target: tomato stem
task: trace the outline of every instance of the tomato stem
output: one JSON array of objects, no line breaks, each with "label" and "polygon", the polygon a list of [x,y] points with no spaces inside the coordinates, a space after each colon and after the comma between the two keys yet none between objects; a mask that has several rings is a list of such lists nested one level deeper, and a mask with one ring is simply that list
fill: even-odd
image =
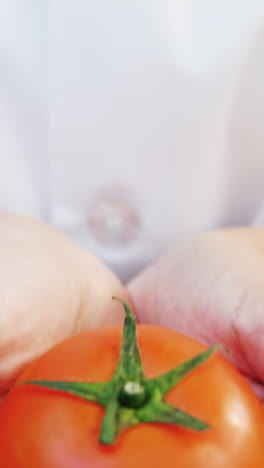
[{"label": "tomato stem", "polygon": [[100,435],[100,442],[109,445],[114,443],[121,431],[131,426],[142,423],[167,423],[197,431],[208,429],[208,424],[170,405],[164,401],[166,394],[188,374],[209,359],[211,355],[219,349],[220,345],[214,346],[178,366],[178,367],[154,379],[147,379],[144,374],[142,362],[138,345],[136,319],[130,308],[123,300],[113,297],[122,303],[126,314],[124,324],[121,348],[119,361],[114,375],[110,381],[105,383],[70,382],[58,381],[29,381],[21,383],[34,385],[65,393],[71,394],[79,398],[100,404],[106,408]]},{"label": "tomato stem", "polygon": [[139,408],[143,406],[146,401],[147,397],[146,387],[144,386],[142,382],[133,381],[129,381],[125,383],[125,384],[121,389],[119,395],[119,401],[122,406],[126,406],[130,408]]}]

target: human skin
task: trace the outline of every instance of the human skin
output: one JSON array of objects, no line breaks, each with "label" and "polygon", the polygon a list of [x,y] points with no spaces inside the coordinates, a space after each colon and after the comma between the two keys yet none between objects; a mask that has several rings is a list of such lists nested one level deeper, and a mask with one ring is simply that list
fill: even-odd
[{"label": "human skin", "polygon": [[41,223],[17,216],[2,214],[0,220],[0,395],[4,396],[9,387],[28,363],[58,342],[69,336],[89,328],[118,324],[123,320],[122,310],[111,299],[113,294],[133,303],[139,322],[159,324],[182,332],[208,344],[222,342],[232,349],[231,359],[250,381],[260,398],[264,398],[264,365],[262,360],[264,345],[264,229],[236,229],[209,233],[175,245],[174,249],[136,278],[125,288],[110,270],[94,257],[58,232]]},{"label": "human skin", "polygon": [[26,218],[5,214],[1,214],[0,219],[0,372],[0,399],[4,396],[9,387],[28,363],[63,339],[84,330],[104,325],[118,325],[122,319],[122,312],[111,299],[113,294],[128,300],[128,296],[124,288],[115,275],[93,256],[58,232],[41,223]]},{"label": "human skin", "polygon": [[241,371],[250,382],[262,401],[264,401],[264,363],[262,357],[264,353],[264,229],[241,228],[212,232],[178,244],[170,252],[132,281],[128,288],[140,321],[147,323],[154,323],[180,331],[208,345],[220,342],[228,346],[231,350],[230,359]]}]

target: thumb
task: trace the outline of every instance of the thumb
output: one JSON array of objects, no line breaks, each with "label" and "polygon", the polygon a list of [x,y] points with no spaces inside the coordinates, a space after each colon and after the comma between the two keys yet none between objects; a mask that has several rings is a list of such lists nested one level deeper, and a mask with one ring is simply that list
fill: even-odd
[{"label": "thumb", "polygon": [[4,393],[26,364],[58,342],[71,335],[91,327],[114,324],[120,321],[122,312],[111,299],[112,295],[118,295],[127,301],[127,294],[118,279],[97,259],[62,235],[46,226],[37,222],[17,216],[0,215],[0,357],[0,395]]},{"label": "thumb", "polygon": [[210,233],[189,241],[179,244],[172,251],[130,283],[128,288],[140,320],[144,322],[152,322],[178,330],[209,345],[214,343],[221,342],[229,346],[232,351],[231,361],[247,376],[252,380],[257,391],[263,393],[264,371],[264,362],[261,358],[264,354],[264,229],[235,229]]}]

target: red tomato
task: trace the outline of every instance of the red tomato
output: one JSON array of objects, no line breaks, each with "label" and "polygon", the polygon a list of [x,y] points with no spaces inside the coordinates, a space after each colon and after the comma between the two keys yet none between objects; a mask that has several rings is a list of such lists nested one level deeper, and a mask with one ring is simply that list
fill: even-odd
[{"label": "red tomato", "polygon": [[[171,423],[143,422],[122,429],[109,445],[99,441],[106,410],[111,420],[111,409],[60,390],[48,388],[37,384],[20,383],[30,381],[48,381],[107,382],[111,380],[117,368],[122,337],[122,327],[91,330],[69,339],[58,345],[31,364],[8,394],[0,410],[0,466],[6,468],[140,468],[160,468],[164,467],[191,468],[254,468],[264,468],[264,410],[248,384],[235,368],[217,353],[212,354],[207,360],[186,375],[165,394],[164,401],[208,425],[204,430],[197,430]],[[139,347],[145,376],[150,379],[160,376],[205,350],[204,346],[187,337],[170,330],[156,326],[138,325],[137,330]],[[125,417],[129,418],[141,411],[150,399],[149,394],[146,398],[125,409]],[[128,369],[130,361],[125,361]]]}]

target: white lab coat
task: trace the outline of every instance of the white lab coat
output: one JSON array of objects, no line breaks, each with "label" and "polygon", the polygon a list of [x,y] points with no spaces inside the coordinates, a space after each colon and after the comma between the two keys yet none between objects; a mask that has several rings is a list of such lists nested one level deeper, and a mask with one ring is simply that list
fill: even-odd
[{"label": "white lab coat", "polygon": [[[0,209],[41,219],[57,227],[97,255],[124,280],[130,278],[180,238],[218,227],[242,224],[262,224],[264,201],[264,0],[135,0],[131,2],[118,0],[0,0]],[[117,239],[108,241],[113,231]],[[114,207],[105,207],[110,200]]]}]

